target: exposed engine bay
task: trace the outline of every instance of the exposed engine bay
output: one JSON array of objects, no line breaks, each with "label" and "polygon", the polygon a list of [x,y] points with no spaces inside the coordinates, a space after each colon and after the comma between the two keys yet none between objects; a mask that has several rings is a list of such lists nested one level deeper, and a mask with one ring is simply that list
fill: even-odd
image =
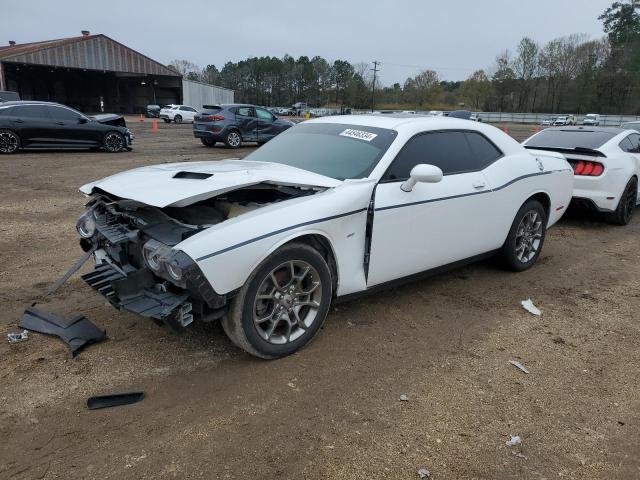
[{"label": "exposed engine bay", "polygon": [[268,205],[298,197],[315,194],[325,189],[316,187],[297,187],[262,183],[231,191],[182,207],[155,207],[131,200],[118,198],[101,191],[95,192],[87,204],[87,210],[77,223],[81,246],[85,252],[95,251],[96,269],[82,277],[87,283],[103,295],[115,306],[166,323],[177,331],[192,322],[194,314],[206,321],[217,319],[226,312],[227,297],[216,293],[204,277],[198,266],[184,252],[172,250],[172,247],[201,231],[225,221]]}]

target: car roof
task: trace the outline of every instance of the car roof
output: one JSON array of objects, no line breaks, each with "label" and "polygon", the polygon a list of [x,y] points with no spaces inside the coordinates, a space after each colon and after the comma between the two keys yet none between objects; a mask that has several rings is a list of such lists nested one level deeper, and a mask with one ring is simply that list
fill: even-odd
[{"label": "car roof", "polygon": [[11,101],[3,102],[0,104],[4,107],[5,106],[30,105],[48,105],[65,106],[59,103],[42,101],[28,100],[19,100],[17,101]]},{"label": "car roof", "polygon": [[453,128],[468,129],[472,126],[477,126],[477,122],[457,118],[439,117],[417,114],[397,113],[380,115],[368,114],[329,116],[310,120],[306,122],[323,123],[332,123],[349,124],[366,126],[398,130],[404,126],[415,125],[420,125],[430,129],[444,128],[449,129]]}]

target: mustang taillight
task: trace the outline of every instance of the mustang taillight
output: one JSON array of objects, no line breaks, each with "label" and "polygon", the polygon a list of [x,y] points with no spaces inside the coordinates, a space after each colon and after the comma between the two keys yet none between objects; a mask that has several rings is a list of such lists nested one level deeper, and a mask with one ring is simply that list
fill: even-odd
[{"label": "mustang taillight", "polygon": [[603,172],[604,168],[602,164],[596,162],[586,161],[579,161],[572,164],[574,172],[574,175],[585,176],[600,176]]},{"label": "mustang taillight", "polygon": [[221,115],[211,115],[203,117],[205,120],[214,121],[221,121],[225,119],[225,117]]}]

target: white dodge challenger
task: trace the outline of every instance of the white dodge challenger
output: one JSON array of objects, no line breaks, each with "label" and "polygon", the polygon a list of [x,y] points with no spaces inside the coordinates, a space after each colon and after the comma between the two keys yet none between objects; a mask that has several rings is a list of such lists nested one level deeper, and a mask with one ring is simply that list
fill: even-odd
[{"label": "white dodge challenger", "polygon": [[634,130],[606,127],[564,127],[545,129],[526,140],[523,145],[528,148],[562,153],[572,165],[574,172],[574,188],[573,197],[576,202],[586,203],[590,208],[604,214],[606,219],[612,223],[620,225],[628,224],[640,199],[639,181],[640,171],[640,133]]},{"label": "white dodge challenger", "polygon": [[293,353],[306,344],[321,327],[333,300],[377,289],[396,281],[439,271],[498,253],[510,270],[521,271],[531,267],[541,253],[546,230],[562,216],[572,196],[573,171],[562,155],[552,152],[529,151],[495,127],[466,120],[398,115],[329,117],[305,122],[286,131],[242,160],[165,164],[134,169],[85,185],[80,190],[91,198],[77,225],[83,250],[94,254],[96,269],[82,278],[118,308],[145,316],[182,330],[196,318],[204,322],[219,319],[234,344],[261,358],[277,358]]}]

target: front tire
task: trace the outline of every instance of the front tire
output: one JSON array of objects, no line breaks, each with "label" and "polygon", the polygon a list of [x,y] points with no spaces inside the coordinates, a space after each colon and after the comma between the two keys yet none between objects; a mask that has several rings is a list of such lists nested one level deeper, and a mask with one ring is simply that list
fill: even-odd
[{"label": "front tire", "polygon": [[629,180],[615,211],[606,215],[606,220],[613,224],[623,226],[628,224],[631,220],[637,204],[638,188],[638,180],[634,177]]},{"label": "front tire", "polygon": [[524,203],[517,213],[512,224],[510,231],[501,251],[501,255],[506,267],[513,271],[520,272],[528,269],[535,263],[541,252],[546,233],[547,221],[547,215],[545,210],[541,203],[536,200],[531,199]]},{"label": "front tire", "polygon": [[209,147],[214,147],[216,143],[214,140],[209,139],[201,138],[201,143],[206,146]]},{"label": "front tire", "polygon": [[21,145],[20,139],[18,135],[14,132],[10,130],[0,130],[0,154],[9,154],[14,153],[18,151]]},{"label": "front tire", "polygon": [[229,312],[223,320],[223,327],[232,342],[250,354],[263,359],[273,359],[290,355],[302,348],[313,338],[324,322],[330,307],[332,295],[332,280],[330,270],[325,260],[319,252],[308,245],[291,243],[280,248],[255,269],[231,304]]},{"label": "front tire", "polygon": [[104,138],[103,143],[103,147],[107,152],[112,153],[117,153],[123,151],[126,147],[126,142],[123,135],[118,132],[113,131],[107,133]]},{"label": "front tire", "polygon": [[170,123],[170,119],[166,118],[163,118],[164,122],[166,123]]},{"label": "front tire", "polygon": [[182,116],[180,115],[175,115],[174,120],[175,123],[178,124],[182,123]]},{"label": "front tire", "polygon": [[235,149],[239,148],[241,146],[242,140],[240,133],[236,130],[231,130],[227,135],[225,138],[225,144],[228,148]]}]

